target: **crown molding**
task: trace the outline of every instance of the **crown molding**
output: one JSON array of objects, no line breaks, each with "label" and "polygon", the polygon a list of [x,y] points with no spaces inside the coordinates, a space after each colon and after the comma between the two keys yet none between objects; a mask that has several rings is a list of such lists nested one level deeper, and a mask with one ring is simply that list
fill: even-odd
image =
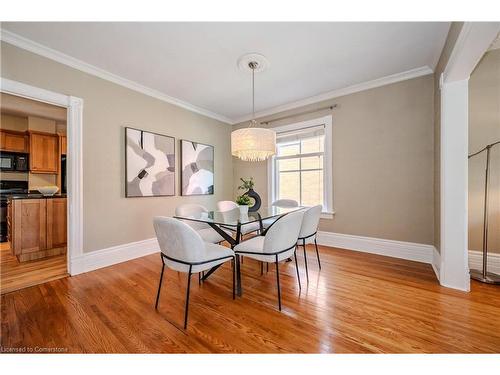
[{"label": "crown molding", "polygon": [[444,70],[444,83],[454,82],[469,79],[472,72],[497,37],[500,31],[500,22],[465,22],[457,39]]},{"label": "crown molding", "polygon": [[[119,76],[31,40],[4,29],[0,29],[0,40],[17,47],[47,58],[100,78],[160,100],[185,109],[228,124],[234,125],[251,119],[251,115],[247,115],[233,119],[210,111],[173,97],[156,90]],[[428,65],[418,68],[335,90],[264,110],[254,114],[259,118],[269,116],[282,112],[298,108],[319,102],[354,93],[434,73]]]},{"label": "crown molding", "polygon": [[[258,112],[256,112],[255,117],[260,118],[273,115],[282,112],[298,108],[323,101],[375,88],[426,75],[432,74],[433,70],[429,66],[424,66],[418,68],[380,78],[373,80],[334,90],[325,93],[310,97],[297,101],[274,107]],[[251,120],[251,115],[246,115],[236,119],[233,124],[236,124]]]},{"label": "crown molding", "polygon": [[168,103],[205,116],[228,124],[234,124],[233,120],[225,116],[218,114],[165,94],[159,91],[145,86],[133,81],[124,78],[85,62],[48,47],[36,42],[4,29],[0,29],[0,40],[17,47],[47,58],[100,78],[160,100]]},{"label": "crown molding", "polygon": [[500,31],[499,33],[495,39],[490,46],[488,50],[488,51],[497,50],[495,49],[500,49]]}]

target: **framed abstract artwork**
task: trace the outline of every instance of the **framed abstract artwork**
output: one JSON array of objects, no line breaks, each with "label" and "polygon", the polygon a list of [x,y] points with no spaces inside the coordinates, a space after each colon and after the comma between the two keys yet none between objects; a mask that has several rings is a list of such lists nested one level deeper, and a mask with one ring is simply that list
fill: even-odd
[{"label": "framed abstract artwork", "polygon": [[125,128],[126,150],[126,157],[125,161],[126,173],[126,183],[125,187],[126,197],[175,196],[175,139],[172,137],[141,130],[128,127]]},{"label": "framed abstract artwork", "polygon": [[214,148],[213,146],[185,140],[181,140],[181,165],[182,169],[181,176],[182,196],[192,195],[209,195],[214,193]]}]

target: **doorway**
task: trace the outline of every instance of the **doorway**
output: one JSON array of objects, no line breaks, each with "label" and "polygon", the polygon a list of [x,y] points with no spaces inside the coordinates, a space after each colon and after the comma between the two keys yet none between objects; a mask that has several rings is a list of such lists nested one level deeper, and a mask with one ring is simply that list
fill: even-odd
[{"label": "doorway", "polygon": [[[35,159],[27,167],[48,168],[45,173],[53,175],[49,181],[50,186],[55,179],[55,184],[59,190],[66,190],[66,199],[52,199],[48,205],[43,203],[37,207],[35,203],[15,211],[12,215],[32,212],[41,213],[41,227],[46,229],[45,236],[45,249],[39,249],[34,247],[33,251],[54,249],[43,254],[52,260],[44,265],[50,267],[50,271],[46,269],[42,277],[37,278],[35,284],[59,277],[63,277],[81,272],[74,263],[81,258],[82,252],[83,215],[82,204],[82,121],[83,103],[82,99],[53,92],[7,79],[1,78],[1,93],[14,98],[18,101],[27,100],[34,105],[49,108],[55,111],[64,112],[63,117],[59,116],[56,122],[56,133],[43,138],[44,134],[34,140],[32,147],[37,148],[57,144],[57,173],[52,173],[54,169],[53,164],[44,159],[40,160]],[[12,244],[1,243],[0,249],[3,256]],[[56,254],[65,244],[66,250],[64,257],[55,258]],[[37,269],[41,269],[43,259],[39,259]],[[21,263],[18,256],[14,254],[18,263]],[[2,99],[2,108],[6,103]],[[54,117],[53,113],[45,117]],[[30,189],[28,175],[28,191]],[[17,113],[10,111],[12,116]],[[39,129],[34,129],[33,134]],[[37,215],[25,215],[31,217]],[[28,145],[30,140],[28,134]],[[54,141],[56,135],[58,140]],[[34,173],[40,175],[44,173]],[[43,219],[45,212],[45,222]],[[47,227],[47,217],[49,222]]]},{"label": "doorway", "polygon": [[67,108],[53,105],[1,92],[0,115],[0,152],[1,162],[0,177],[1,195],[0,199],[1,209],[0,246],[1,266],[0,270],[2,294],[67,276],[67,185],[66,181],[67,129]]},{"label": "doorway", "polygon": [[489,48],[473,71],[469,80],[469,124],[468,145],[469,151],[468,174],[468,238],[469,264],[472,278],[483,282],[500,284],[500,106],[500,34]]}]

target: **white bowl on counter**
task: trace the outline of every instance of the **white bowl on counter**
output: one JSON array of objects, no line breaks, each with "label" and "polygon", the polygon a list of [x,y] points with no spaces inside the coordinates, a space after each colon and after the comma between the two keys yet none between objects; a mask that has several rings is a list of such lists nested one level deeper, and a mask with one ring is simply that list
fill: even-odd
[{"label": "white bowl on counter", "polygon": [[56,186],[45,186],[41,187],[38,187],[37,189],[42,195],[47,196],[52,196],[60,189]]}]

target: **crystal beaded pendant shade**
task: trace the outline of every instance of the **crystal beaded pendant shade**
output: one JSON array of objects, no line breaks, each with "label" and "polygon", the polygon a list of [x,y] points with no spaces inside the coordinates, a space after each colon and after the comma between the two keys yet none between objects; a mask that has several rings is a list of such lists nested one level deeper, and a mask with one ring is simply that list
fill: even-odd
[{"label": "crystal beaded pendant shade", "polygon": [[254,79],[255,69],[259,68],[259,63],[255,61],[249,61],[248,66],[252,72],[252,120],[250,123],[249,127],[235,130],[231,133],[231,149],[232,155],[237,157],[242,160],[247,161],[262,161],[275,154],[276,146],[276,133],[269,129],[254,127],[257,123],[255,120],[255,110]]},{"label": "crystal beaded pendant shade", "polygon": [[237,157],[245,161],[262,161],[275,154],[276,140],[276,135],[274,131],[263,128],[248,127],[236,130],[231,133],[231,147],[232,155]]}]

